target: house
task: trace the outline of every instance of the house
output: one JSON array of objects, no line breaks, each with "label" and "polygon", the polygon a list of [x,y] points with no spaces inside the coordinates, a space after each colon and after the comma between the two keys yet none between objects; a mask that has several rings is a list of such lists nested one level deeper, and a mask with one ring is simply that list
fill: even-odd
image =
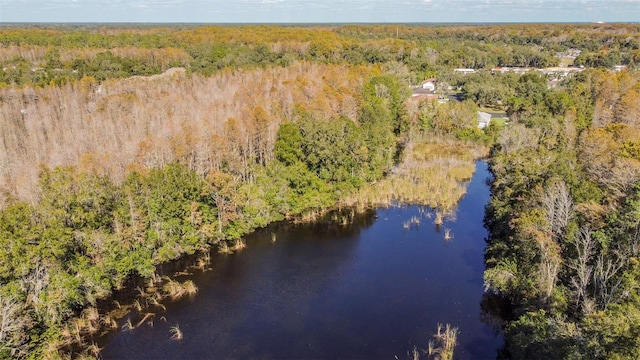
[{"label": "house", "polygon": [[412,96],[415,97],[427,95],[432,95],[434,92],[436,88],[436,84],[437,80],[434,78],[430,78],[420,83],[422,84],[418,86],[413,88],[412,92]]},{"label": "house", "polygon": [[454,72],[465,74],[469,74],[477,72],[476,71],[475,69],[465,68],[457,68],[453,70],[455,71]]},{"label": "house", "polygon": [[434,92],[436,88],[436,80],[435,78],[431,78],[426,80],[421,84],[421,88],[429,91]]},{"label": "house", "polygon": [[478,128],[483,129],[487,128],[488,127],[492,117],[492,115],[488,113],[479,111],[477,112],[478,118]]}]

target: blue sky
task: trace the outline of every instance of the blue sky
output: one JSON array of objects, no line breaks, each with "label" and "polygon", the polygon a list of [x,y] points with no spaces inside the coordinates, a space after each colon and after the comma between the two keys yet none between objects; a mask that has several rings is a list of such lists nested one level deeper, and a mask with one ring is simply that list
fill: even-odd
[{"label": "blue sky", "polygon": [[0,0],[0,22],[193,22],[216,23],[314,23],[337,22],[558,22],[640,22],[640,0],[400,0],[163,0]]}]

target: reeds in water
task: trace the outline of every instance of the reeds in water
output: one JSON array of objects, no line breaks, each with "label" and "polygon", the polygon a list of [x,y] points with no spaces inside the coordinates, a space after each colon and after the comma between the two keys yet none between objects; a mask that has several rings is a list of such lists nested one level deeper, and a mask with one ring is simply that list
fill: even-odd
[{"label": "reeds in water", "polygon": [[141,312],[143,307],[139,300],[137,298],[133,303],[133,308],[134,308],[139,312]]},{"label": "reeds in water", "polygon": [[198,289],[196,285],[190,280],[188,280],[183,283],[177,282],[179,281],[169,280],[163,287],[164,292],[172,299],[175,300],[180,299],[182,296],[187,295],[191,296],[197,293]]},{"label": "reeds in water", "polygon": [[428,352],[429,356],[434,356],[438,359],[443,360],[452,360],[455,348],[457,342],[458,328],[452,327],[447,323],[443,328],[443,325],[438,323],[437,332],[434,336],[435,338],[435,342],[431,341],[429,343],[429,348]]},{"label": "reeds in water", "polygon": [[231,249],[231,248],[226,241],[221,241],[219,245],[219,250],[218,248],[219,253],[224,254],[232,254],[233,252]]},{"label": "reeds in water", "polygon": [[461,142],[423,140],[407,146],[403,162],[395,168],[390,176],[378,182],[374,185],[365,187],[346,201],[345,205],[362,207],[366,205],[385,206],[390,206],[395,202],[400,202],[424,205],[434,208],[439,208],[446,212],[452,210],[466,191],[466,186],[465,182],[471,178],[475,169],[474,160],[487,152],[467,143]]},{"label": "reeds in water", "polygon": [[130,318],[129,318],[122,327],[122,330],[129,330],[129,331],[134,329],[134,327],[132,323]]},{"label": "reeds in water", "polygon": [[444,220],[444,216],[442,212],[438,211],[436,211],[436,213],[434,223],[437,226],[439,226],[443,224]]},{"label": "reeds in water", "polygon": [[445,228],[444,231],[444,237],[445,241],[451,241],[449,240],[453,239],[453,234],[452,234],[450,229],[449,228]]},{"label": "reeds in water", "polygon": [[91,356],[97,358],[99,355],[102,349],[97,344],[93,343],[91,343],[87,348],[87,353]]},{"label": "reeds in water", "polygon": [[244,240],[240,239],[235,239],[231,248],[233,252],[246,248],[246,244]]},{"label": "reeds in water", "polygon": [[182,340],[183,338],[183,333],[180,329],[178,324],[175,325],[170,328],[170,333],[173,335],[169,338],[172,340]]},{"label": "reeds in water", "polygon": [[226,241],[221,241],[219,245],[219,252],[223,254],[232,254],[236,251],[246,248],[246,243],[241,239],[235,239],[231,245]]},{"label": "reeds in water", "polygon": [[403,221],[403,225],[404,229],[409,229],[412,227],[416,226],[416,227],[420,225],[421,221],[420,217],[416,216],[412,216],[410,219],[404,222]]},{"label": "reeds in water", "polygon": [[149,301],[150,304],[155,306],[156,307],[161,308],[161,309],[166,311],[166,306],[159,302],[161,301],[158,301],[162,299],[162,295],[158,294],[156,295],[151,297]]},{"label": "reeds in water", "polygon": [[211,256],[209,252],[203,252],[198,258],[195,266],[197,269],[204,270],[208,269],[208,268],[211,263]]}]

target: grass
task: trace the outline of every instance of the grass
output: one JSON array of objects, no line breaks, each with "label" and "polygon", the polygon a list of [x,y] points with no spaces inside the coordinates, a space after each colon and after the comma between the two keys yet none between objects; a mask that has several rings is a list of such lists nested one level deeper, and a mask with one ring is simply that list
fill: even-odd
[{"label": "grass", "polygon": [[129,331],[134,329],[134,327],[132,323],[130,318],[129,318],[122,327],[122,330],[129,330]]},{"label": "grass", "polygon": [[491,124],[499,127],[503,127],[506,123],[508,119],[506,118],[494,118],[491,120]]},{"label": "grass", "polygon": [[458,329],[447,324],[444,327],[442,324],[438,324],[437,329],[437,333],[433,335],[435,339],[428,342],[428,346],[427,350],[419,349],[414,345],[413,349],[407,352],[408,357],[413,360],[419,360],[421,353],[427,354],[427,359],[440,360],[452,360],[453,358],[455,347],[457,344],[457,337],[459,333]]},{"label": "grass", "polygon": [[434,336],[435,338],[435,342],[431,341],[429,343],[429,348],[428,353],[430,357],[433,356],[438,359],[443,360],[452,360],[455,348],[457,342],[458,328],[452,327],[448,324],[445,326],[438,324],[437,328],[437,332]]},{"label": "grass", "polygon": [[188,280],[183,283],[169,279],[164,285],[163,288],[164,291],[172,300],[176,300],[181,298],[185,295],[193,296],[199,290],[192,280]]},{"label": "grass", "polygon": [[204,252],[197,259],[195,267],[198,269],[203,271],[209,269],[211,264],[211,257],[209,252]]},{"label": "grass", "polygon": [[219,245],[219,253],[226,254],[232,254],[235,252],[243,249],[246,248],[246,243],[241,239],[235,239],[231,245],[226,241],[221,241]]},{"label": "grass", "polygon": [[177,325],[170,328],[170,333],[173,335],[169,338],[172,340],[182,340],[183,338],[183,333],[180,329],[178,324],[175,324]]},{"label": "grass", "polygon": [[456,141],[448,140],[430,141],[415,141],[406,147],[403,161],[393,170],[392,174],[374,185],[366,187],[345,201],[345,205],[354,206],[361,208],[373,206],[390,206],[396,203],[404,203],[422,205],[437,209],[436,224],[443,219],[437,217],[450,214],[466,191],[466,181],[470,180],[475,170],[475,160],[487,155],[488,149],[482,146]]},{"label": "grass", "polygon": [[434,224],[437,226],[438,226],[442,225],[444,221],[443,217],[444,217],[443,213],[439,211],[436,211],[436,215],[434,220]]}]

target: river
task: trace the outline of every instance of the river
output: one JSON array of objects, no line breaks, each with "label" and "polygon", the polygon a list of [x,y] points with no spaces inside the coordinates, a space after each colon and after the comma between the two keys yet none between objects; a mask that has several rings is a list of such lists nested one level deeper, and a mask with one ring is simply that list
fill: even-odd
[{"label": "river", "polygon": [[[106,336],[102,353],[103,359],[225,359],[229,358],[318,359],[406,359],[413,348],[426,349],[439,323],[447,323],[460,329],[455,359],[494,359],[504,340],[482,310],[485,236],[487,232],[483,225],[484,207],[490,198],[486,180],[490,175],[485,162],[480,161],[453,218],[446,218],[443,226],[435,227],[431,210],[416,205],[373,210],[356,218],[352,224],[343,226],[335,222],[322,222],[310,225],[278,226],[259,231],[246,238],[247,248],[233,255],[214,255],[210,271],[196,271],[180,280],[192,279],[199,288],[198,295],[170,303],[150,321],[132,330],[120,330]],[[172,340],[170,329],[177,325],[183,334],[182,340]],[[444,234],[447,228],[454,237],[447,241]]]}]

